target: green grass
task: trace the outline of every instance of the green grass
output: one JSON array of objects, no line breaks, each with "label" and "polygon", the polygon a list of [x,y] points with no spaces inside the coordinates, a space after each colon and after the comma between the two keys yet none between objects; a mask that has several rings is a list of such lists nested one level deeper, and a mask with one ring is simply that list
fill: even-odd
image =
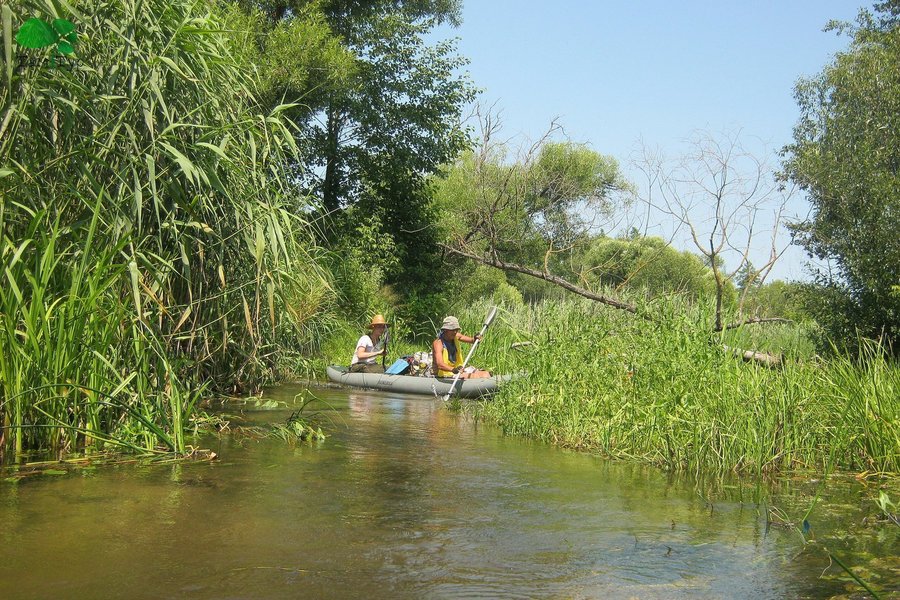
[{"label": "green grass", "polygon": [[[503,372],[526,371],[530,375],[507,384],[493,401],[483,404],[483,416],[498,423],[509,434],[527,436],[566,446],[599,452],[612,457],[640,460],[668,469],[699,474],[731,471],[761,475],[800,469],[839,469],[900,473],[900,369],[877,344],[864,343],[861,360],[840,357],[824,360],[796,350],[800,334],[777,333],[783,339],[792,339],[783,368],[771,369],[742,361],[719,349],[724,337],[709,334],[710,314],[677,300],[659,300],[646,308],[654,319],[646,321],[587,302],[573,301],[503,309],[486,338],[476,362]],[[474,328],[486,311],[486,306],[475,306],[461,311],[460,320]],[[534,343],[515,350],[512,345],[526,340]]]}]

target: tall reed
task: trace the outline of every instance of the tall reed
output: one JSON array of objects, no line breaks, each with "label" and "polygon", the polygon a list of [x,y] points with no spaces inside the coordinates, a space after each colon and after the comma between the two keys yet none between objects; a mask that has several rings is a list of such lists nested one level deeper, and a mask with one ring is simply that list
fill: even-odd
[{"label": "tall reed", "polygon": [[[329,299],[330,283],[315,258],[302,216],[307,202],[291,188],[285,169],[295,157],[295,133],[281,116],[287,105],[264,113],[255,100],[256,78],[253,67],[233,57],[214,2],[179,0],[87,0],[61,4],[52,0],[16,0],[3,6],[0,113],[0,216],[4,286],[0,286],[3,333],[0,350],[0,416],[8,425],[6,440],[18,452],[32,448],[69,448],[83,444],[114,442],[140,448],[184,449],[183,431],[205,386],[228,391],[255,389],[272,377],[281,347],[296,347]],[[43,51],[21,48],[12,41],[16,28],[29,17],[70,19],[78,32],[75,56],[66,60]]]}]

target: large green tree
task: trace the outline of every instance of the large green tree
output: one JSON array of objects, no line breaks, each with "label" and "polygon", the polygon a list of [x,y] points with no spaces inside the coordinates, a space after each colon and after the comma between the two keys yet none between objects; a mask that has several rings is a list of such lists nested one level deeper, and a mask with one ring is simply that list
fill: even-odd
[{"label": "large green tree", "polygon": [[815,77],[799,81],[795,93],[802,115],[794,131],[794,142],[785,148],[785,175],[805,189],[813,208],[808,219],[795,225],[796,240],[814,257],[827,261],[827,268],[818,270],[820,283],[828,289],[821,295],[816,317],[840,340],[852,341],[857,333],[891,341],[896,351],[900,337],[900,16],[900,1],[876,3],[874,12],[862,10],[855,24],[832,24],[833,28],[851,34],[852,40],[848,51],[840,53]]},{"label": "large green tree", "polygon": [[508,144],[494,141],[500,125],[490,116],[483,119],[482,143],[477,150],[464,153],[450,168],[446,177],[434,181],[435,204],[441,217],[440,222],[446,252],[505,270],[508,278],[529,300],[547,294],[559,287],[629,310],[634,308],[577,287],[570,262],[601,220],[614,213],[621,193],[630,189],[615,160],[580,144],[551,140],[558,130],[553,126],[546,136],[510,160]]},{"label": "large green tree", "polygon": [[[425,185],[427,178],[453,159],[470,143],[460,122],[463,108],[474,98],[475,89],[460,69],[466,61],[456,53],[454,40],[432,43],[425,38],[441,23],[458,24],[462,4],[457,0],[330,0],[314,2],[307,0],[277,0],[270,2],[241,2],[261,8],[275,27],[304,13],[319,11],[335,37],[353,60],[346,79],[333,77],[303,97],[308,111],[297,116],[302,157],[297,177],[320,201],[320,238],[340,254],[342,264],[350,249],[374,233],[381,248],[392,248],[392,264],[383,261],[373,264],[367,259],[357,267],[369,272],[384,271],[384,282],[416,297],[429,292],[418,289],[440,265],[433,234],[430,198]],[[381,252],[371,249],[361,255],[376,258]]]}]

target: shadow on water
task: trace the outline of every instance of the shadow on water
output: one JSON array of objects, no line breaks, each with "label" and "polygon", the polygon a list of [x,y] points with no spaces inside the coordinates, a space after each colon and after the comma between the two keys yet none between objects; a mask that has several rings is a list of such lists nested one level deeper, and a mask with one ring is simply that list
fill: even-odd
[{"label": "shadow on water", "polygon": [[[765,504],[755,502],[754,489],[738,481],[704,483],[631,464],[613,463],[591,456],[501,435],[493,429],[446,410],[434,399],[322,388],[304,413],[315,415],[329,435],[323,442],[288,444],[281,440],[232,436],[200,440],[220,455],[218,462],[118,466],[0,485],[0,585],[4,598],[278,598],[315,597],[426,598],[620,598],[826,597],[860,589],[835,565],[829,567],[826,550],[844,553],[887,594],[898,593],[898,528],[861,522],[874,513],[858,482],[829,482],[829,497],[810,516],[809,544],[802,544],[802,528],[773,523],[766,508],[776,506],[779,514],[800,520],[821,486],[807,480],[786,480],[765,493]],[[293,412],[297,385],[271,390],[269,405],[237,404],[226,408],[250,425],[282,421]]]}]

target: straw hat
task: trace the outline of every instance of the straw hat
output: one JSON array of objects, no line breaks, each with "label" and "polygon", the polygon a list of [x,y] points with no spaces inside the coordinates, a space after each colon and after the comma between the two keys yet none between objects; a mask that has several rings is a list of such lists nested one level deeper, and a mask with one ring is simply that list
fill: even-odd
[{"label": "straw hat", "polygon": [[441,327],[442,330],[460,330],[461,328],[458,319],[454,316],[447,316],[443,321]]},{"label": "straw hat", "polygon": [[376,314],[372,319],[370,323],[370,328],[371,328],[377,325],[382,325],[386,326],[388,325],[384,318],[384,316],[380,314]]}]

